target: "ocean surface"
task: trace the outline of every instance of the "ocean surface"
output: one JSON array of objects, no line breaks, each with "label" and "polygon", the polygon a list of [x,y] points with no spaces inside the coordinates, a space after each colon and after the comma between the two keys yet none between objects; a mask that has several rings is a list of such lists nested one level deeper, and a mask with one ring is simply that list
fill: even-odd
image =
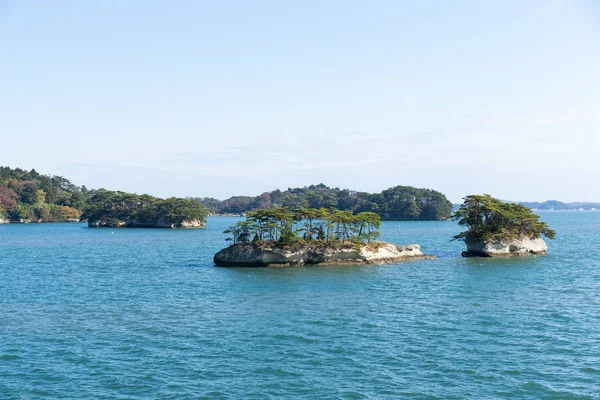
[{"label": "ocean surface", "polygon": [[461,259],[462,243],[449,241],[460,229],[455,222],[384,222],[381,240],[403,244],[418,243],[437,258],[382,266],[267,268],[219,268],[212,265],[212,255],[226,244],[222,230],[237,220],[229,217],[209,217],[207,230],[91,229],[82,224],[0,225],[0,399],[397,399],[401,398],[454,399],[508,398],[521,399],[600,399],[600,212],[543,212],[541,217],[557,231],[557,240],[549,241],[550,253],[544,257],[500,259]]}]

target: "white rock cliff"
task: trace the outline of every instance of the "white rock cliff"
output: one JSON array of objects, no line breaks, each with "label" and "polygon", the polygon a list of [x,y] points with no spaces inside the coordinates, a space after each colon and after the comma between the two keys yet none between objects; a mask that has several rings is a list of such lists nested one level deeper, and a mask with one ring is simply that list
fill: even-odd
[{"label": "white rock cliff", "polygon": [[497,241],[492,241],[484,242],[480,240],[467,239],[465,242],[467,246],[467,251],[462,253],[464,257],[475,257],[479,256],[484,257],[513,256],[540,255],[547,253],[547,243],[540,237],[536,238],[522,237],[513,240]]},{"label": "white rock cliff", "polygon": [[350,246],[341,248],[325,247],[310,244],[294,248],[268,243],[257,244],[249,243],[247,244],[235,244],[218,252],[214,257],[214,263],[218,266],[271,266],[332,265],[374,264],[393,263],[410,259],[427,258],[433,258],[422,253],[418,244],[403,246],[385,243],[371,244],[363,244],[357,248]]}]

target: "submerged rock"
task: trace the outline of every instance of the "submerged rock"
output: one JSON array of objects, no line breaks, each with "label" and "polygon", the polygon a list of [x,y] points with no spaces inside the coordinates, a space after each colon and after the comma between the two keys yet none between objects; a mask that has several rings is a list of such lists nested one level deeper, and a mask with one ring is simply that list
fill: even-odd
[{"label": "submerged rock", "polygon": [[485,242],[479,239],[467,238],[465,242],[467,246],[467,250],[461,254],[465,257],[486,257],[517,256],[542,255],[547,253],[547,243],[540,237],[521,237],[516,239],[499,241],[493,240]]},{"label": "submerged rock", "polygon": [[349,243],[345,245],[336,246],[315,242],[298,245],[286,246],[271,242],[258,243],[235,244],[218,252],[214,257],[214,263],[218,266],[286,266],[319,265],[345,265],[394,263],[411,259],[428,258],[434,258],[422,253],[418,244],[403,246],[381,242],[356,245]]},{"label": "submerged rock", "polygon": [[125,221],[112,218],[103,219],[94,221],[88,221],[88,227],[104,227],[119,228],[123,227],[138,228],[205,228],[205,221],[199,220],[186,220],[178,222],[166,221],[167,220],[147,221],[133,219],[135,220],[125,220]]}]

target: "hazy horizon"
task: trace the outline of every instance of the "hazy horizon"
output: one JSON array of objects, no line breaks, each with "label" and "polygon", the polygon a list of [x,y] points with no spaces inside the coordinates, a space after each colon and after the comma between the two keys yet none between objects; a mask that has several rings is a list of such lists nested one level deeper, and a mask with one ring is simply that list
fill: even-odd
[{"label": "hazy horizon", "polygon": [[188,1],[160,2],[41,2],[0,0],[0,123],[2,133],[0,164],[66,177],[75,184],[156,195],[224,198],[319,184],[374,193],[398,185],[435,189],[457,204],[467,194],[484,193],[512,201],[600,202],[600,165],[600,74],[600,6],[592,0],[562,1],[418,2],[374,1],[280,3],[276,1],[209,3]]}]

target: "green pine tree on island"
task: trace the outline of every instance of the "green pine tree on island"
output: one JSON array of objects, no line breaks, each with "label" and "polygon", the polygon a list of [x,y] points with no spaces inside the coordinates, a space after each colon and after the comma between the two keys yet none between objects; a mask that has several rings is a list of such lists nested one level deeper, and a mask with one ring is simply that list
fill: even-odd
[{"label": "green pine tree on island", "polygon": [[370,243],[380,236],[378,229],[381,223],[379,215],[371,212],[354,213],[335,209],[326,209],[300,208],[296,209],[282,208],[272,208],[248,213],[246,219],[227,229],[224,233],[232,235],[226,239],[234,244],[273,242],[283,245],[290,245],[311,242],[321,242],[329,245],[349,243]]},{"label": "green pine tree on island", "polygon": [[546,254],[547,247],[541,235],[554,240],[555,232],[544,222],[539,221],[539,216],[535,214],[528,208],[520,204],[504,202],[494,198],[488,194],[466,196],[462,205],[455,212],[452,218],[468,229],[454,236],[453,240],[460,240],[465,242],[468,250],[462,254],[468,256],[526,255],[533,254]]}]

